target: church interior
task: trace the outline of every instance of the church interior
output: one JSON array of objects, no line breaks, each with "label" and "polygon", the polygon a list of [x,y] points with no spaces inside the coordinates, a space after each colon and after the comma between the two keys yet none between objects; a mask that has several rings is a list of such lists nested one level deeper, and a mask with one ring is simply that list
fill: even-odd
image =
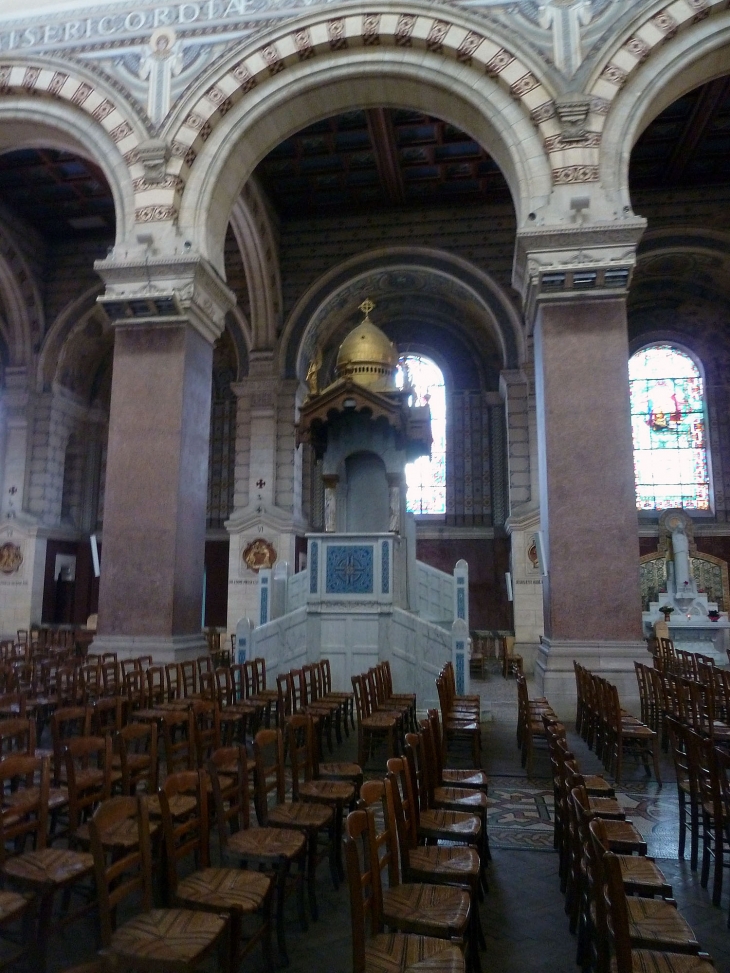
[{"label": "church interior", "polygon": [[[549,758],[539,751],[535,775],[521,768],[512,738],[518,697],[503,653],[518,658],[532,697],[548,699],[586,773],[606,772],[576,728],[576,662],[617,685],[623,707],[646,720],[636,669],[662,637],[726,670],[730,657],[730,9],[724,0],[472,0],[357,3],[218,0],[185,3],[7,0],[0,12],[0,638],[4,664],[35,632],[75,639],[80,651],[177,666],[215,647],[235,663],[243,632],[271,676],[331,656],[335,689],[347,690],[358,671],[389,661],[397,693],[418,690],[420,716],[437,704],[436,678],[453,658],[460,694],[479,693],[485,768],[492,779],[493,889],[486,894],[487,970],[572,969],[575,947],[560,908],[535,919],[539,935],[560,937],[556,963],[535,960],[537,946],[492,941],[524,874],[537,898],[548,883],[555,898],[561,880],[552,850],[554,807]],[[728,971],[726,914],[676,853],[679,807],[669,750],[662,752],[663,789],[637,764],[624,787],[650,850],[670,874],[681,909],[711,945],[714,968]],[[293,970],[350,941],[320,930],[313,941],[294,937]],[[415,577],[440,585],[446,609],[426,608]],[[398,607],[412,614],[412,641],[395,644]],[[504,822],[521,814],[509,787],[531,806],[519,837]],[[74,947],[49,960],[54,971],[91,957]],[[347,908],[329,888],[322,899],[348,925]],[[383,560],[365,567],[356,560],[367,541]],[[469,643],[482,664],[469,678]],[[351,736],[336,759],[355,760]],[[366,323],[367,351],[352,350]],[[504,878],[512,854],[518,874]]]}]

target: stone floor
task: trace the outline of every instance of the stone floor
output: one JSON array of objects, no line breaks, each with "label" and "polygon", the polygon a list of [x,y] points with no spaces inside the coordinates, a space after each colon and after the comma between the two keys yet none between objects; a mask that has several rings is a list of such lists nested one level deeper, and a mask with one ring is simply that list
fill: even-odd
[{"label": "stone floor", "polygon": [[[575,966],[575,939],[570,934],[559,888],[557,855],[552,848],[552,792],[547,754],[538,751],[532,780],[526,778],[515,743],[516,691],[514,681],[505,681],[496,672],[471,687],[489,701],[489,719],[484,725],[484,765],[490,776],[490,839],[494,858],[489,868],[489,891],[480,908],[488,948],[481,955],[483,973],[573,973]],[[688,862],[677,861],[677,802],[671,761],[662,757],[663,789],[645,778],[642,767],[629,765],[617,797],[631,812],[631,818],[647,838],[649,849],[673,886],[679,908],[722,973],[730,973],[730,931],[726,926],[730,901],[730,875],[726,875],[722,908],[713,908],[709,892],[700,888],[699,875],[690,871]],[[292,973],[348,973],[351,969],[351,945],[349,933],[349,898],[345,887],[333,890],[327,867],[322,865],[318,885],[320,917],[305,934],[298,929],[292,900],[289,905],[288,939]],[[91,922],[70,927],[63,938],[55,939],[48,968],[54,973],[93,956],[95,929]],[[569,739],[584,770],[602,771],[598,761],[573,732]],[[261,973],[263,967],[258,950],[240,968],[253,973]],[[353,752],[353,737],[336,754],[341,760]],[[369,770],[377,776],[376,765]]]}]

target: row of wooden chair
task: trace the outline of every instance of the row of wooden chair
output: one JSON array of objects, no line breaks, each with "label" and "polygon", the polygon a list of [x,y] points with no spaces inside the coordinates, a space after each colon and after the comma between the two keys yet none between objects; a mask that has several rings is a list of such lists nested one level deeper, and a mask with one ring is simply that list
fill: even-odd
[{"label": "row of wooden chair", "polygon": [[656,731],[621,708],[617,687],[604,678],[593,673],[574,661],[577,693],[576,729],[587,743],[603,761],[604,766],[618,784],[621,780],[624,754],[627,750],[640,758],[649,777],[653,766],[655,779],[661,786],[661,777],[659,765],[659,739]]},{"label": "row of wooden chair", "polygon": [[453,663],[449,661],[443,667],[436,679],[436,683],[439,700],[443,730],[443,749],[442,758],[445,762],[447,748],[452,744],[464,743],[471,748],[472,759],[475,766],[480,767],[482,759],[481,748],[481,700],[479,694],[457,695]]},{"label": "row of wooden chair", "polygon": [[712,739],[670,715],[666,720],[677,782],[679,814],[679,858],[684,860],[687,833],[690,837],[690,862],[692,871],[697,869],[700,841],[702,845],[701,886],[707,888],[711,862],[714,866],[712,900],[714,905],[720,905],[723,881],[723,870],[730,865],[730,755],[727,746],[716,746]]},{"label": "row of wooden chair", "polygon": [[635,973],[640,969],[660,969],[669,973],[712,970],[692,930],[677,910],[671,886],[653,860],[646,857],[646,844],[615,799],[611,785],[601,777],[582,774],[575,756],[569,749],[564,725],[546,718],[545,725],[553,769],[556,803],[556,845],[561,855],[561,888],[566,894],[566,912],[570,915],[570,931],[578,934],[577,962],[583,969],[601,973]]},{"label": "row of wooden chair", "polygon": [[547,739],[543,717],[550,719],[558,719],[546,697],[529,698],[526,679],[521,672],[515,674],[517,687],[518,701],[517,732],[517,745],[521,752],[522,767],[526,767],[528,777],[532,775],[535,745],[539,742],[547,743]]},{"label": "row of wooden chair", "polygon": [[[479,856],[481,817],[465,810],[474,792],[468,785],[461,789],[464,800],[461,810],[449,811],[422,806],[418,773],[419,752],[434,723],[438,726],[438,713],[434,709],[418,734],[407,734],[403,756],[388,759],[386,779],[370,781],[363,785],[359,809],[348,816],[345,848],[350,894],[353,940],[353,970],[357,973],[373,973],[383,970],[412,968],[412,964],[422,961],[425,969],[454,973],[466,968],[480,971],[479,948],[485,944],[479,921],[477,902],[483,865]],[[487,781],[482,771],[443,768],[438,786],[443,787],[443,780],[467,780],[482,786],[476,792],[485,800]],[[429,763],[437,760],[440,747],[432,739]],[[383,829],[379,829],[375,808],[382,809]],[[387,888],[382,873],[388,872]],[[397,931],[385,935],[384,928]]]},{"label": "row of wooden chair", "polygon": [[351,680],[358,719],[358,763],[363,766],[377,751],[380,744],[385,743],[386,756],[395,756],[401,752],[404,736],[407,729],[416,728],[416,694],[397,694],[393,692],[392,676],[389,662],[385,660],[361,674],[353,675]]}]

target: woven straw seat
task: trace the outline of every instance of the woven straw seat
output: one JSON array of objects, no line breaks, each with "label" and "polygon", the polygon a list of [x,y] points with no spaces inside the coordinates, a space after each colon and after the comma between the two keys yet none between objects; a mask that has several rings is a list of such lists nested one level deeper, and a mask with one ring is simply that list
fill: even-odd
[{"label": "woven straw seat", "polygon": [[691,928],[674,905],[662,900],[633,897],[626,901],[629,921],[629,933],[632,945],[636,948],[643,948],[696,953],[701,949]]},{"label": "woven straw seat", "polygon": [[178,909],[153,909],[131,919],[111,936],[110,950],[119,960],[129,963],[132,968],[142,960],[149,964],[153,961],[184,964],[192,964],[207,949],[211,941],[222,934],[226,926],[226,920],[223,916],[201,911]]},{"label": "woven straw seat", "polygon": [[465,935],[469,918],[470,898],[467,892],[446,886],[420,883],[409,883],[382,890],[383,920],[387,926],[397,926],[400,931],[424,935],[429,928],[432,935],[439,935],[443,938],[460,938]]},{"label": "woven straw seat", "polygon": [[301,802],[289,804],[275,805],[268,810],[268,821],[271,826],[310,829],[318,830],[327,826],[332,816],[331,810],[327,807]]},{"label": "woven straw seat", "polygon": [[[717,973],[717,969],[712,962],[701,956],[642,950],[631,950],[631,973]],[[615,973],[618,969],[615,959],[611,964],[611,973]]]},{"label": "woven straw seat", "polygon": [[0,923],[5,923],[20,915],[29,904],[30,900],[21,894],[5,890],[0,890]]},{"label": "woven straw seat", "polygon": [[456,882],[461,881],[468,885],[473,877],[478,878],[480,867],[480,861],[479,856],[475,849],[468,847],[420,846],[414,849],[410,849],[408,853],[410,873],[414,876],[418,876],[420,880],[424,881],[427,874],[432,881],[437,876]]},{"label": "woven straw seat", "polygon": [[629,855],[617,855],[621,868],[621,873],[625,889],[627,893],[646,895],[652,895],[656,894],[666,898],[672,896],[672,888],[667,882],[665,876],[652,860],[643,856]]},{"label": "woven straw seat", "polygon": [[461,973],[464,969],[464,959],[459,949],[442,940],[432,938],[393,933],[377,935],[366,943],[364,949],[364,960],[366,973]]}]

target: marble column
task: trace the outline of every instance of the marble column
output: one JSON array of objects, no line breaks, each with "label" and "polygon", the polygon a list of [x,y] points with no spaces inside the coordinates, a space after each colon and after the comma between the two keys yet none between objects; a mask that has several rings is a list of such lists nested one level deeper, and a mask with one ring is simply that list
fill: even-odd
[{"label": "marble column", "polygon": [[639,551],[628,383],[628,346],[625,298],[621,295],[539,303],[535,321],[535,348],[541,526],[546,575],[543,580],[545,631],[537,664],[538,681],[551,702],[574,697],[573,658],[594,670],[620,672],[619,689],[634,690],[633,659],[644,657],[646,649],[642,641],[639,581]]},{"label": "marble column", "polygon": [[98,634],[94,642],[95,650],[116,650],[123,656],[149,652],[160,662],[196,655],[206,645],[201,630],[213,342],[223,327],[223,314],[233,298],[211,269],[201,261],[172,261],[155,269],[152,286],[131,299],[139,285],[126,279],[133,269],[105,264],[99,268],[108,283],[103,303],[116,328],[110,413],[100,586]]}]

